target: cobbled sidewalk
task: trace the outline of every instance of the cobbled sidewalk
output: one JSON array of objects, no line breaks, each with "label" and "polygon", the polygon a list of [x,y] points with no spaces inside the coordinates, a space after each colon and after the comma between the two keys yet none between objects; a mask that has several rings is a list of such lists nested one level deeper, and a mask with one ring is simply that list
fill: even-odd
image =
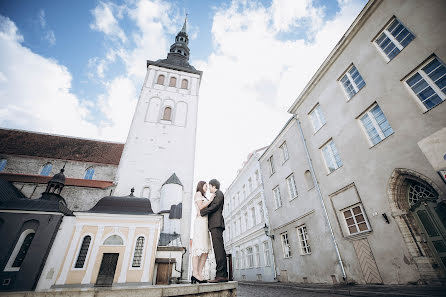
[{"label": "cobbled sidewalk", "polygon": [[[330,294],[334,295],[355,296],[384,296],[388,297],[415,296],[425,297],[429,296],[446,296],[446,286],[426,285],[341,285],[335,286],[320,284],[283,283],[277,282],[245,282],[239,281],[239,286],[262,286],[272,288],[283,288],[294,289],[296,292],[296,296],[300,295],[304,296],[303,292],[318,292],[324,295]],[[302,294],[298,294],[299,290]]]}]

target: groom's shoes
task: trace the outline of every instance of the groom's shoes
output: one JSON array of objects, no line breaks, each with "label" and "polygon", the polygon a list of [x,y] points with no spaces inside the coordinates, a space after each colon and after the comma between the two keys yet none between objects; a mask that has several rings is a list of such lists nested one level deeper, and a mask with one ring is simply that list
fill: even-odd
[{"label": "groom's shoes", "polygon": [[228,282],[228,278],[222,277],[217,277],[213,280],[210,280],[209,283],[215,283],[224,282]]}]

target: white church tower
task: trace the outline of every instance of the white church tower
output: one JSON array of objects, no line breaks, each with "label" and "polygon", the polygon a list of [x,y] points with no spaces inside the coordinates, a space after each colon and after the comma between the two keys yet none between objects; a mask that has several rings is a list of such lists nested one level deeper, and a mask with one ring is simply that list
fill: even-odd
[{"label": "white church tower", "polygon": [[182,29],[177,35],[174,42],[171,46],[167,58],[155,61],[147,61],[147,72],[121,158],[116,177],[117,185],[114,196],[126,195],[130,192],[131,188],[135,188],[135,196],[147,197],[151,200],[153,211],[164,215],[164,223],[158,246],[157,258],[174,258],[175,264],[171,274],[173,278],[180,277],[180,266],[183,271],[182,275],[183,279],[188,277],[188,269],[190,230],[190,217],[194,188],[193,182],[198,102],[198,95],[202,73],[189,64],[190,51],[188,47],[189,40],[186,30],[187,19]]}]

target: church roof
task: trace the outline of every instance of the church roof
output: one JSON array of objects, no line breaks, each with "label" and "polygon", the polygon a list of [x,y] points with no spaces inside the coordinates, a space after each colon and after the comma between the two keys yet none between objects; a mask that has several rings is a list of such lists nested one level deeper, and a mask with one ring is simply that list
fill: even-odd
[{"label": "church roof", "polygon": [[142,215],[153,214],[150,200],[146,198],[141,198],[133,196],[133,191],[130,195],[126,196],[107,196],[100,199],[95,206],[88,211],[89,212],[101,213],[122,214],[131,214]]},{"label": "church roof", "polygon": [[6,201],[14,199],[25,198],[25,195],[20,191],[13,185],[8,181],[0,177],[0,201]]},{"label": "church roof", "polygon": [[173,173],[169,178],[163,185],[163,186],[167,184],[177,184],[181,186],[183,186],[183,185],[175,173]]},{"label": "church roof", "polygon": [[42,157],[69,160],[107,164],[118,165],[121,157],[122,152],[124,147],[124,143],[117,143],[63,136],[27,131],[4,129],[0,129],[0,154],[21,155],[25,156]]}]

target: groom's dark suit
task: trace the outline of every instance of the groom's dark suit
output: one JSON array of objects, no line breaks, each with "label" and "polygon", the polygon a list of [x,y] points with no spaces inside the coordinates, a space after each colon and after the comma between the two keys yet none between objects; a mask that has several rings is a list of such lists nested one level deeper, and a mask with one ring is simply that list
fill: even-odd
[{"label": "groom's dark suit", "polygon": [[224,219],[222,214],[224,202],[224,195],[219,189],[215,193],[215,197],[211,203],[200,211],[201,216],[208,215],[208,228],[211,233],[213,246],[214,251],[216,260],[216,277],[228,278],[226,255],[224,247],[223,237],[222,235],[225,228]]}]

